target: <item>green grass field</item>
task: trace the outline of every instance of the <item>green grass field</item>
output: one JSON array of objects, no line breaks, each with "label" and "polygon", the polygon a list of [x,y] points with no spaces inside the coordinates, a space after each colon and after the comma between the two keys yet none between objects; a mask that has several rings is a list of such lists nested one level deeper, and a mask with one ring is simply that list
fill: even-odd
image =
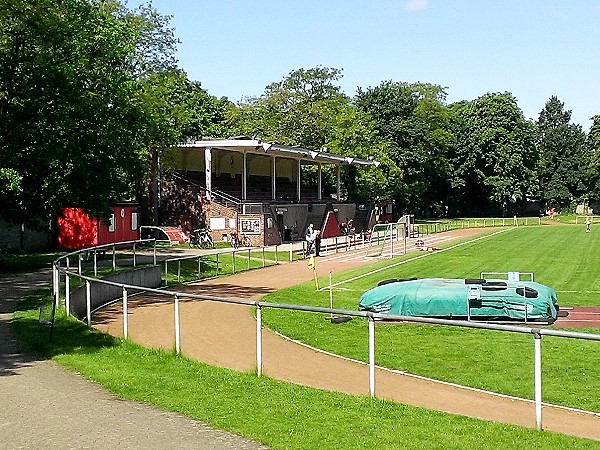
[{"label": "green grass field", "polygon": [[[360,294],[382,279],[416,277],[479,277],[480,272],[503,272],[510,271],[533,272],[536,281],[549,285],[558,291],[559,305],[600,305],[600,233],[586,234],[582,226],[545,226],[510,229],[443,252],[430,253],[425,257],[335,286],[333,302],[335,308],[356,309]],[[376,364],[433,378],[525,398],[533,398],[533,377],[532,373],[533,341],[531,336],[519,334],[438,326],[378,323],[376,327]],[[544,401],[600,412],[600,391],[594,380],[600,378],[600,367],[597,363],[600,347],[598,342],[551,337],[544,337],[542,343]],[[318,314],[268,309],[263,311],[263,319],[266,325],[288,336],[329,351],[363,361],[368,361],[367,324],[358,318],[344,324],[331,324]],[[330,304],[328,290],[316,292],[313,282],[268,294],[264,301],[307,304],[326,307]],[[333,285],[366,273],[371,269],[394,265],[397,260],[387,260],[346,273],[333,275]],[[328,280],[321,278],[319,286],[328,286]],[[446,247],[457,245],[449,242]]]},{"label": "green grass field", "polygon": [[[167,352],[145,349],[128,341],[104,335],[60,313],[52,342],[48,342],[48,329],[37,322],[37,307],[52,300],[48,289],[21,305],[14,324],[20,336],[39,354],[51,358],[99,383],[120,397],[152,404],[255,439],[273,448],[290,449],[374,448],[489,449],[504,448],[565,449],[599,449],[600,443],[556,434],[456,416],[390,402],[327,392],[209,366]],[[593,277],[598,266],[599,241],[594,233],[586,235],[581,227],[558,226],[513,230],[429,256],[340,286],[334,293],[334,306],[355,309],[359,294],[381,279],[411,276],[478,276],[480,271],[534,271],[537,280],[558,289],[560,302],[564,304],[562,291],[577,291],[568,298],[581,304],[600,304],[593,293],[598,287]],[[430,326],[377,324],[376,328],[377,364],[401,367],[408,371],[526,397],[532,397],[532,340],[518,335]],[[597,363],[598,343],[543,337],[544,400],[598,410]],[[346,324],[333,325],[323,319],[322,315],[263,309],[263,317],[272,327],[317,346],[364,360],[367,354],[366,324],[357,318]],[[306,283],[271,295],[265,300],[302,303],[328,306],[328,291],[315,292],[313,283]],[[333,277],[335,283],[394,262],[384,261]],[[581,265],[582,276],[572,267],[582,258],[589,258]]]}]

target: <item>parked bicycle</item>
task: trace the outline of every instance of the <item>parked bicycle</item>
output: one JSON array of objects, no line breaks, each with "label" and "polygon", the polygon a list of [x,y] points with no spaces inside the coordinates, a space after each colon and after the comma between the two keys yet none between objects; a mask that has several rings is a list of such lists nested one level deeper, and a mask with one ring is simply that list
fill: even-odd
[{"label": "parked bicycle", "polygon": [[251,247],[252,245],[251,239],[244,234],[240,236],[237,232],[236,234],[235,232],[231,234],[230,242],[232,247],[237,249],[241,246],[246,247]]},{"label": "parked bicycle", "polygon": [[194,230],[190,233],[190,237],[188,243],[189,247],[203,248],[207,249],[208,248],[214,248],[215,245],[210,235],[210,230],[205,228],[203,229],[198,229]]}]

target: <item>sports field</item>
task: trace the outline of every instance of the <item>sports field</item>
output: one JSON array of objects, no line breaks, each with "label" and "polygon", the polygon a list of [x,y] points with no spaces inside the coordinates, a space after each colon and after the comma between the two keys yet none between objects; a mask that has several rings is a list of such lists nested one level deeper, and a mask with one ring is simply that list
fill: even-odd
[{"label": "sports field", "polygon": [[[583,226],[558,226],[520,227],[491,232],[493,236],[461,245],[454,242],[440,245],[441,250],[405,263],[399,261],[415,258],[414,254],[361,267],[348,272],[333,274],[333,303],[336,308],[355,309],[360,294],[384,279],[418,277],[478,278],[481,272],[505,272],[510,271],[533,272],[536,281],[553,287],[557,292],[560,306],[600,306],[600,233],[585,233]],[[532,338],[528,335],[412,324],[389,325],[379,324],[376,328],[377,351],[376,358],[377,365],[450,382],[524,398],[533,398],[532,353]],[[543,360],[543,397],[546,402],[600,412],[600,391],[594,380],[600,379],[600,366],[596,363],[600,350],[598,342],[549,337],[544,337],[542,346]],[[263,315],[266,324],[283,334],[331,352],[367,362],[367,325],[356,319],[344,324],[331,325],[318,315],[281,310],[266,310]],[[267,301],[328,306],[329,290],[316,291],[313,282],[272,293],[265,297]],[[320,285],[328,286],[328,279],[322,279]]]},{"label": "sports field", "polygon": [[[56,334],[60,337],[53,352],[61,362],[108,387],[118,395],[178,411],[224,429],[233,430],[278,448],[524,448],[600,448],[599,443],[440,413],[352,396],[344,396],[306,388],[299,388],[262,377],[214,368],[164,352],[140,350],[126,341],[97,338],[67,322],[60,322]],[[477,277],[480,271],[534,271],[536,280],[558,289],[560,303],[564,305],[562,292],[583,289],[565,281],[564,289],[543,277],[549,246],[564,254],[558,258],[568,268],[583,250],[598,245],[594,231],[586,236],[580,226],[547,226],[484,231],[495,236],[478,239],[465,235],[461,241],[439,240],[440,251],[410,254],[390,260],[367,263],[349,271],[343,271],[353,254],[317,258],[321,287],[328,285],[327,267],[337,266],[341,271],[334,270],[334,306],[355,309],[360,293],[382,279],[415,276]],[[532,339],[514,335],[411,325],[384,325],[376,325],[377,365],[404,368],[409,372],[527,398],[532,398]],[[189,358],[253,372],[253,345],[251,311],[205,302],[184,302],[181,313],[194,313],[183,324],[182,349]],[[543,337],[544,401],[598,411],[597,343]],[[294,279],[311,279],[304,261],[196,284],[190,288],[197,291],[302,303],[328,306],[329,290],[316,291],[313,282],[273,292]],[[269,326],[315,346],[366,361],[367,354],[366,323],[356,319],[344,324],[332,325],[319,314],[279,312],[263,308],[263,317]],[[172,304],[160,302],[131,311],[130,330],[133,340],[152,346],[172,349]],[[294,355],[289,344],[280,356],[288,372],[292,367],[332,387],[336,377],[347,379],[352,375],[334,365],[325,380],[306,356],[307,351]],[[279,341],[269,333],[264,333],[265,373],[277,379],[278,373],[273,361]],[[114,335],[119,335],[119,316],[109,312],[96,323],[103,330],[116,323]],[[402,393],[442,400],[437,390]],[[526,425],[532,426],[533,406],[525,406]],[[579,304],[595,304],[592,289],[587,287],[588,297]],[[544,272],[548,278],[566,274],[564,269]],[[362,388],[354,392],[364,394],[367,378],[360,373]],[[384,392],[383,377],[378,371],[378,392]],[[287,273],[288,279],[273,278],[274,274]],[[572,243],[581,241],[581,249],[572,249]],[[488,411],[504,409],[489,403]],[[513,258],[510,246],[520,251]],[[543,249],[531,244],[544,241]],[[509,417],[504,422],[522,423]],[[596,260],[590,260],[590,266],[598,266]]]}]

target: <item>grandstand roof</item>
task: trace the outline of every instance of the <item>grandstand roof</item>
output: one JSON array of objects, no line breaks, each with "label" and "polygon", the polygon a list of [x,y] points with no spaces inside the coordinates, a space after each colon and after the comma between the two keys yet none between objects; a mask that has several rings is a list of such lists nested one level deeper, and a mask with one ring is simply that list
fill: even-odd
[{"label": "grandstand roof", "polygon": [[312,161],[325,164],[379,166],[380,162],[370,158],[364,159],[333,154],[328,152],[327,149],[311,150],[296,146],[287,146],[274,142],[264,142],[259,139],[220,139],[216,140],[202,140],[177,144],[181,148],[210,148],[257,154],[268,154],[272,156],[291,158],[298,159],[304,161]]}]

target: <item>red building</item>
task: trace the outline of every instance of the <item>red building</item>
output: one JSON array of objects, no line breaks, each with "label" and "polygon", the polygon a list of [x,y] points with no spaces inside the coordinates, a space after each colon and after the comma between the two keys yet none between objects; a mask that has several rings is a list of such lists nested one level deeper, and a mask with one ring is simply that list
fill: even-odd
[{"label": "red building", "polygon": [[62,209],[61,214],[57,221],[58,229],[58,248],[66,250],[73,250],[117,242],[139,239],[138,206],[131,204],[123,204],[111,208],[112,212],[108,224],[91,217],[81,208],[71,207]]}]

